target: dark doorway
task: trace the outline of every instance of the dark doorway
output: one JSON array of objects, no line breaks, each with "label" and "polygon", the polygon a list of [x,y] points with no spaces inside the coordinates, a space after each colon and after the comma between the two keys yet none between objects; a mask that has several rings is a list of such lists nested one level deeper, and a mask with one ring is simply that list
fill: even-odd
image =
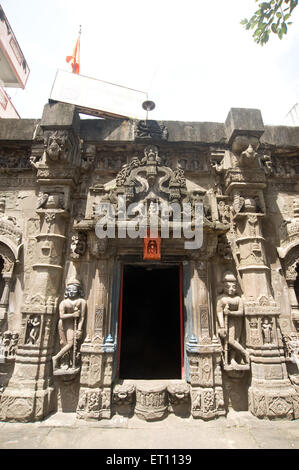
[{"label": "dark doorway", "polygon": [[180,285],[179,266],[172,266],[162,267],[124,266],[123,281],[122,324],[119,378],[124,379],[181,379],[180,310]]}]

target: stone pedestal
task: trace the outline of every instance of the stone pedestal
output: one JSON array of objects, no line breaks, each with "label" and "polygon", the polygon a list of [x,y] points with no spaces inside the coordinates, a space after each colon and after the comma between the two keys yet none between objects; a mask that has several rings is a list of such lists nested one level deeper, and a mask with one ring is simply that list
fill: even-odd
[{"label": "stone pedestal", "polygon": [[168,398],[167,400],[167,389],[166,384],[155,384],[151,381],[147,382],[136,384],[136,400],[135,413],[139,418],[147,421],[151,421],[163,419],[167,413]]}]

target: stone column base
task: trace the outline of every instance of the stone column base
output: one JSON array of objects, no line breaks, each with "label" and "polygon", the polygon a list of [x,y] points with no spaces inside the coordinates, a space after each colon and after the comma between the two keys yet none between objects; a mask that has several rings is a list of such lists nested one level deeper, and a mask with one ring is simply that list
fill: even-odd
[{"label": "stone column base", "polygon": [[157,384],[155,385],[150,383],[148,384],[145,383],[141,384],[136,384],[136,399],[135,414],[141,419],[148,421],[152,421],[162,419],[166,416],[167,412],[168,403],[167,390],[166,384]]},{"label": "stone column base", "polygon": [[270,385],[267,383],[261,384],[261,383],[252,385],[249,389],[248,393],[249,407],[249,411],[255,416],[259,418],[267,418],[271,419],[280,418],[294,419],[299,418],[299,396],[293,386],[291,386],[289,381],[282,381],[279,383]]},{"label": "stone column base", "polygon": [[26,390],[20,390],[6,389],[2,395],[0,403],[0,420],[12,422],[28,422],[39,421],[55,410],[54,392],[54,388],[50,387],[45,390],[37,390],[37,391],[25,389]]}]

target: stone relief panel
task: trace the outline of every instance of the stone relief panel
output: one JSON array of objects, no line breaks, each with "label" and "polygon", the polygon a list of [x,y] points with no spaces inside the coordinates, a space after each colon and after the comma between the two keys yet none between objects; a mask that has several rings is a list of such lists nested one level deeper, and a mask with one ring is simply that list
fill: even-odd
[{"label": "stone relief panel", "polygon": [[272,159],[272,174],[274,177],[285,178],[296,177],[299,173],[299,156],[294,156],[290,157],[284,156],[272,156],[271,161]]},{"label": "stone relief panel", "polygon": [[13,332],[12,332],[8,330],[1,333],[0,334],[0,363],[3,363],[10,360],[14,360],[15,358],[18,343],[19,339],[19,333]]},{"label": "stone relief panel", "polygon": [[13,148],[9,147],[1,146],[0,153],[0,173],[10,173],[21,172],[25,170],[31,170],[30,159],[30,148],[26,147],[20,148],[13,147]]},{"label": "stone relief panel", "polygon": [[135,140],[144,139],[163,140],[167,141],[169,133],[167,127],[163,124],[157,121],[151,120],[140,120],[135,122],[134,130]]}]

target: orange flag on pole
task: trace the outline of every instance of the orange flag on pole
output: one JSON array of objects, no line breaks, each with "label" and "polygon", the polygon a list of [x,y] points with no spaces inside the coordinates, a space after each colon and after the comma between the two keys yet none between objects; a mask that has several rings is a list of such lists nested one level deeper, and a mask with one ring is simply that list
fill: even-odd
[{"label": "orange flag on pole", "polygon": [[80,70],[80,41],[81,29],[81,25],[80,28],[79,35],[74,48],[73,53],[71,56],[67,56],[66,58],[66,62],[71,63],[72,68],[72,72],[76,74],[79,74]]}]

